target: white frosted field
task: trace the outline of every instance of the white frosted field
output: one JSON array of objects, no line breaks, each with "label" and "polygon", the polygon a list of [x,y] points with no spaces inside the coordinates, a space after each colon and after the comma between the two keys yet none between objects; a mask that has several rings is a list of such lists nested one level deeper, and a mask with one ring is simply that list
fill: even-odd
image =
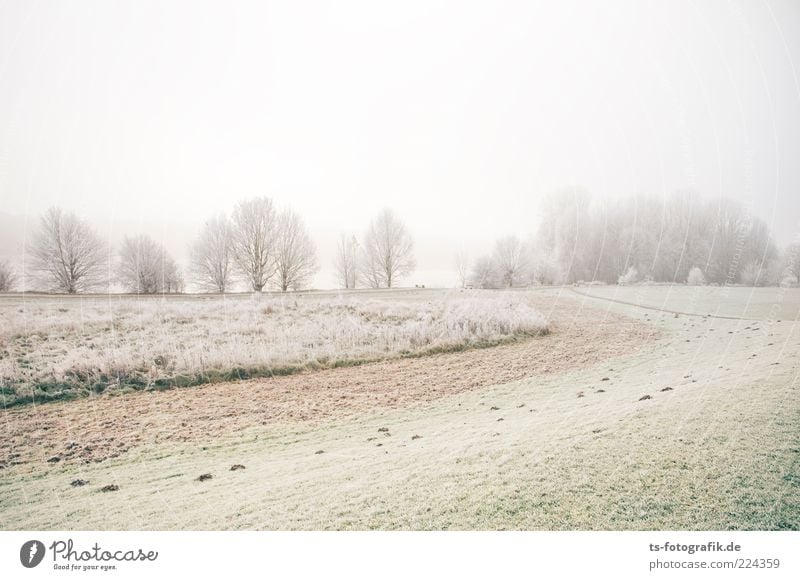
[{"label": "white frosted field", "polygon": [[[669,288],[534,289],[517,293],[550,320],[551,334],[508,345],[253,381],[21,407],[3,412],[2,424],[18,458],[0,471],[0,521],[5,529],[771,529],[800,528],[800,323],[800,290],[782,291],[777,318],[773,290],[715,289]],[[513,361],[528,361],[519,378],[496,380]],[[83,446],[105,445],[102,457],[72,454],[70,445]],[[103,426],[126,417],[140,427]],[[266,416],[262,409],[280,401],[281,412]],[[306,417],[293,416],[286,407],[309,409]],[[715,306],[729,318],[717,318],[706,310]],[[67,431],[60,439],[48,434],[61,428]],[[102,442],[104,428],[117,439]],[[118,440],[124,441],[124,452],[114,450]],[[641,302],[644,307],[609,301]],[[180,428],[181,412],[190,424]],[[118,491],[99,491],[112,483]]]}]

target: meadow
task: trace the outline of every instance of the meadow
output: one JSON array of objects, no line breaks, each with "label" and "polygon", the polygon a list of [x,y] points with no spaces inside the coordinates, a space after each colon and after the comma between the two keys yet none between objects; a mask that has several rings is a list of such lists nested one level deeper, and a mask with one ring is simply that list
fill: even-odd
[{"label": "meadow", "polygon": [[416,293],[407,295],[360,292],[342,294],[330,293],[212,296],[82,296],[64,297],[0,295],[0,393],[4,407],[105,393],[119,393],[288,374],[309,370],[354,365],[387,358],[486,346],[547,332],[547,321],[517,294]]},{"label": "meadow", "polygon": [[[382,300],[416,310],[443,300],[496,300],[525,305],[546,321],[549,332],[523,336],[488,348],[439,351],[416,357],[391,356],[357,365],[237,381],[19,406],[0,412],[0,526],[4,529],[395,529],[800,530],[800,323],[800,291],[793,289],[705,288],[676,287],[545,288],[498,294],[491,292],[399,291],[380,293]],[[367,292],[346,300],[374,300]]]}]

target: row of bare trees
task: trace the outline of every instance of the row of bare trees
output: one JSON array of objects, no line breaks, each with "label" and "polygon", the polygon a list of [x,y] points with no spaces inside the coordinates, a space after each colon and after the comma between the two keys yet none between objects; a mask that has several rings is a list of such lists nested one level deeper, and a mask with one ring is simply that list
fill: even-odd
[{"label": "row of bare trees", "polygon": [[[238,202],[229,217],[223,214],[212,217],[204,225],[190,249],[190,281],[205,291],[224,293],[241,283],[257,293],[269,288],[284,291],[306,287],[318,268],[315,246],[301,217],[289,208],[278,210],[270,198],[260,197]],[[184,292],[185,282],[179,266],[162,245],[145,235],[124,238],[118,252],[113,253],[108,243],[84,220],[59,208],[51,208],[42,216],[39,228],[30,247],[31,268],[41,286],[53,291],[70,294],[106,290],[117,283],[129,292],[144,294]],[[342,236],[336,260],[337,273],[343,288],[355,288],[357,284],[375,288],[390,288],[414,269],[413,242],[404,223],[389,209],[381,211],[370,224],[360,243],[355,236]],[[0,291],[11,290],[17,277],[6,262],[0,262]]]},{"label": "row of bare trees", "polygon": [[405,225],[391,209],[383,209],[371,222],[360,243],[355,235],[341,235],[337,248],[335,260],[335,268],[339,285],[346,289],[356,288],[358,284],[371,288],[393,288],[399,280],[412,273],[416,265],[413,250],[413,241]]},{"label": "row of bare trees", "polygon": [[[82,293],[108,289],[112,281],[117,280],[126,291],[145,294],[182,292],[184,285],[183,278],[177,264],[161,245],[148,236],[125,237],[117,256],[113,255],[109,245],[88,222],[71,212],[66,212],[60,208],[52,207],[43,214],[29,249],[30,264],[39,285],[47,290],[69,294]],[[0,291],[7,291],[12,289],[15,276],[7,266],[0,268],[0,280],[11,278],[11,283],[0,284]]]},{"label": "row of bare trees", "polygon": [[[221,214],[207,221],[191,248],[190,280],[204,290],[222,293],[231,290],[233,283],[244,282],[248,288],[259,292],[268,287],[284,291],[303,287],[317,270],[316,250],[301,218],[289,208],[279,212],[269,198],[262,197],[239,202],[229,218]],[[126,291],[140,294],[183,293],[185,286],[184,277],[177,263],[162,245],[147,235],[125,237],[116,253],[88,222],[73,213],[50,207],[41,218],[39,227],[29,247],[30,266],[39,287],[55,292],[71,294],[106,290],[116,283]],[[14,288],[17,277],[8,262],[0,262],[0,293]]]},{"label": "row of bare trees", "polygon": [[191,274],[196,284],[206,290],[221,293],[229,291],[234,283],[241,280],[253,291],[260,292],[268,287],[283,291],[294,290],[304,287],[318,269],[315,247],[301,217],[289,208],[277,211],[271,199],[262,197],[238,202],[230,218],[223,215],[215,216],[206,222],[191,250]]},{"label": "row of bare trees", "polygon": [[486,288],[599,281],[605,283],[633,283],[641,281],[691,283],[764,285],[773,284],[793,285],[800,278],[799,247],[793,244],[781,252],[772,240],[767,224],[742,204],[726,198],[704,201],[690,192],[679,193],[667,199],[644,196],[597,204],[584,190],[569,190],[546,198],[541,210],[542,219],[537,232],[525,243],[514,235],[497,240],[491,253],[477,259],[467,269],[463,255],[457,255],[455,264],[461,283]]}]

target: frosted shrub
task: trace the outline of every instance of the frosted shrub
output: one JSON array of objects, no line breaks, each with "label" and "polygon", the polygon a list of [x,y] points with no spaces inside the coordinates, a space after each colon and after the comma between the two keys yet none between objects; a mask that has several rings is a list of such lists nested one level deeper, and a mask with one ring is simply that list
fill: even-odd
[{"label": "frosted shrub", "polygon": [[637,282],[638,278],[638,272],[635,267],[631,266],[624,274],[619,277],[618,282],[619,285],[628,285]]},{"label": "frosted shrub", "polygon": [[687,284],[693,286],[701,286],[706,284],[705,276],[700,268],[695,266],[689,272],[687,279]]},{"label": "frosted shrub", "polygon": [[465,339],[474,338],[486,340],[515,335],[529,335],[540,334],[546,330],[547,324],[541,314],[519,299],[507,297],[491,300],[469,299],[450,302],[445,310],[443,318],[446,326],[455,338]]},{"label": "frosted shrub", "polygon": [[780,282],[780,287],[785,288],[793,288],[798,286],[798,278],[791,274],[790,274],[783,277]]}]

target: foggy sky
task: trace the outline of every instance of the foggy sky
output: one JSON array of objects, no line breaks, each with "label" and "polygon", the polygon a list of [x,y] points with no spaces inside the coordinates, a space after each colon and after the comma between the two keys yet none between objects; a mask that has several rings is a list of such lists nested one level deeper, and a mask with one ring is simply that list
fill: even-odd
[{"label": "foggy sky", "polygon": [[771,226],[776,240],[783,246],[800,233],[800,4],[793,2],[424,2],[0,2],[0,256],[18,258],[35,217],[50,205],[59,205],[90,218],[112,242],[140,231],[153,234],[184,264],[189,242],[205,219],[248,196],[267,195],[302,214],[318,246],[322,269],[315,285],[332,287],[332,246],[340,232],[361,233],[378,209],[389,206],[404,218],[415,239],[418,271],[407,283],[453,284],[453,253],[463,245],[475,256],[498,236],[514,232],[524,238],[536,229],[538,200],[554,190],[579,184],[601,199],[643,193],[662,196],[690,187],[708,198],[724,195],[746,203]]}]

